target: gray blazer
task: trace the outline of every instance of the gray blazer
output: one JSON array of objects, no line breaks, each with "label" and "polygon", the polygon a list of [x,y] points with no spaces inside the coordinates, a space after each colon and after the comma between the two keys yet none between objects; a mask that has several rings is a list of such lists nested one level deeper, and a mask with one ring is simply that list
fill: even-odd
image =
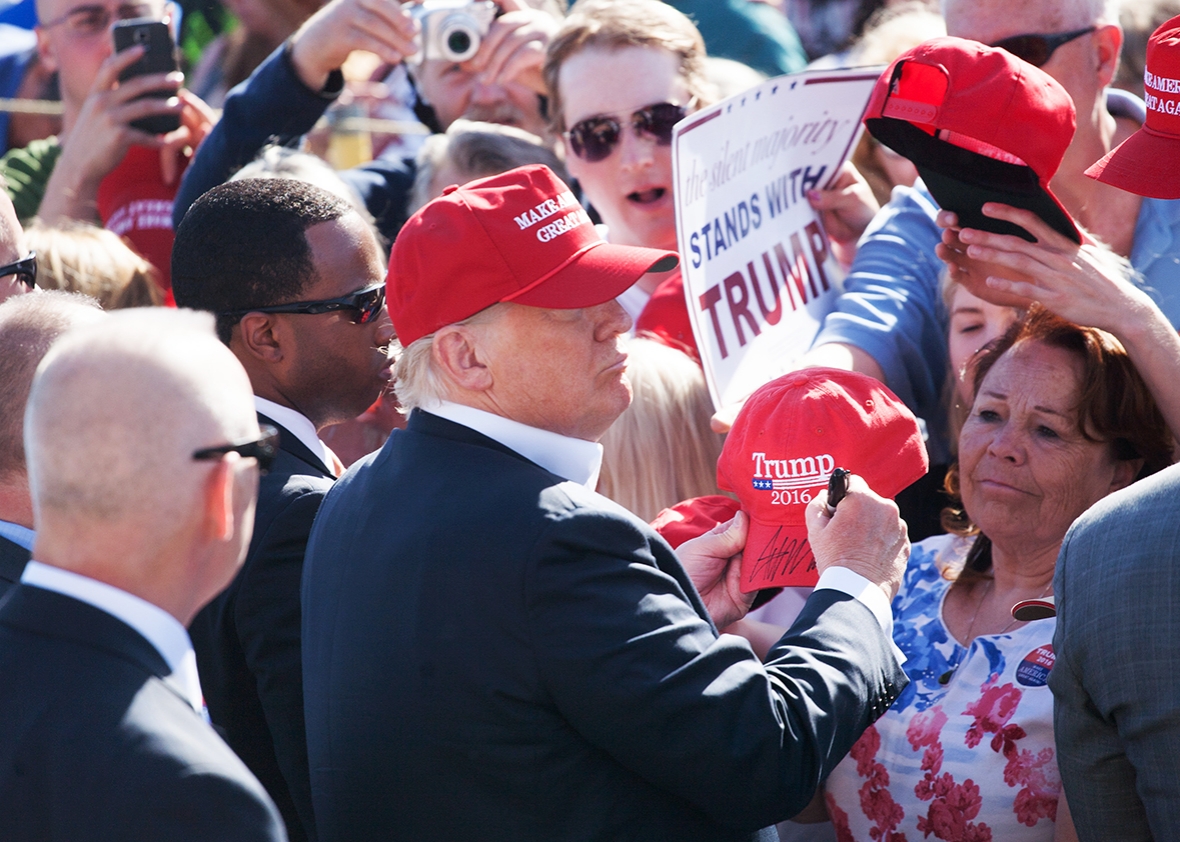
[{"label": "gray blazer", "polygon": [[1061,772],[1070,807],[1081,840],[1163,840],[1175,838],[1180,828],[1180,496],[1180,466],[1175,466],[1104,499],[1084,514],[1067,533],[1057,564],[1055,582],[1058,616],[1054,644],[1057,660],[1049,680],[1055,699],[1055,731]]}]

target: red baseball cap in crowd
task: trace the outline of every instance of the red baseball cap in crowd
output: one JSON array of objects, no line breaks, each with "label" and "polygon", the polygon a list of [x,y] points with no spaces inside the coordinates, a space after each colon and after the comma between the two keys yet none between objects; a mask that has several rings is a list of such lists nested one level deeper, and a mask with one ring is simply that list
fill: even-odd
[{"label": "red baseball cap in crowd", "polygon": [[737,500],[723,495],[708,495],[688,499],[660,511],[650,524],[654,530],[662,536],[674,550],[686,541],[704,534],[721,524],[730,521],[741,507]]},{"label": "red baseball cap in crowd", "polygon": [[718,465],[718,487],[736,493],[751,522],[742,560],[741,591],[783,586],[814,586],[819,576],[809,543],[805,518],[806,507],[826,486],[833,469],[841,467],[861,476],[875,493],[891,498],[927,473],[929,463],[920,427],[912,412],[878,380],[858,373],[826,368],[808,368],[782,376],[757,390],[744,405],[727,437]]},{"label": "red baseball cap in crowd", "polygon": [[1079,244],[1082,235],[1048,186],[1074,135],[1076,124],[1074,106],[1066,90],[1047,73],[1002,49],[954,37],[939,37],[923,43],[901,55],[879,78],[866,111],[865,126],[876,139],[913,162],[940,207],[957,213],[961,226],[1036,239],[1021,227],[982,215],[985,202],[999,202],[1034,212],[1051,227]]},{"label": "red baseball cap in crowd", "polygon": [[415,213],[400,231],[392,249],[387,286],[388,309],[402,347],[449,324],[459,322],[496,303],[509,301],[542,308],[573,309],[597,305],[616,297],[649,271],[670,271],[680,262],[676,252],[610,244],[604,241],[568,186],[543,165],[528,165],[458,187],[453,186]]},{"label": "red baseball cap in crowd", "polygon": [[1180,15],[1170,19],[1156,29],[1148,42],[1144,78],[1146,124],[1086,171],[1087,175],[1100,181],[1142,196],[1163,199],[1180,199]]}]

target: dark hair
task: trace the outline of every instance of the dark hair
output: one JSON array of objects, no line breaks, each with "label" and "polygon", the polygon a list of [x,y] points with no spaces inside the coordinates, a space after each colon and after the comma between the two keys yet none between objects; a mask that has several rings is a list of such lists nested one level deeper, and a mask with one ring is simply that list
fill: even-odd
[{"label": "dark hair", "polygon": [[[1149,389],[1118,340],[1101,329],[1078,326],[1051,313],[1039,305],[1033,305],[1024,317],[1013,323],[1006,332],[979,351],[975,358],[973,389],[977,393],[986,375],[1002,356],[1021,342],[1034,341],[1069,352],[1082,363],[1081,390],[1076,408],[1079,433],[1088,441],[1109,443],[1114,457],[1119,460],[1143,459],[1143,465],[1134,479],[1140,479],[1171,465],[1174,441],[1168,427]],[[991,543],[964,511],[960,494],[958,463],[948,471],[944,487],[955,502],[942,513],[943,527],[954,534],[978,536],[967,556],[963,569],[964,579],[987,577],[991,568]]]},{"label": "dark hair", "polygon": [[178,305],[217,313],[217,334],[228,345],[236,319],[221,314],[294,301],[314,279],[314,267],[305,233],[311,226],[341,218],[354,210],[348,203],[328,191],[302,181],[286,179],[244,179],[223,184],[205,193],[191,206],[176,231],[171,264],[173,292]]}]

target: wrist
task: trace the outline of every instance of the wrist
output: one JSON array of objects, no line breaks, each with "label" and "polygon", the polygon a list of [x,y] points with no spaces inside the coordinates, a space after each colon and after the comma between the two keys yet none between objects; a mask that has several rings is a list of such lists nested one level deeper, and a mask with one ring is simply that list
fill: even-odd
[{"label": "wrist", "polygon": [[324,63],[315,56],[315,50],[299,37],[300,33],[296,33],[288,42],[284,50],[284,57],[294,75],[310,93],[326,98],[334,99],[343,88],[344,80],[339,66],[323,67]]}]

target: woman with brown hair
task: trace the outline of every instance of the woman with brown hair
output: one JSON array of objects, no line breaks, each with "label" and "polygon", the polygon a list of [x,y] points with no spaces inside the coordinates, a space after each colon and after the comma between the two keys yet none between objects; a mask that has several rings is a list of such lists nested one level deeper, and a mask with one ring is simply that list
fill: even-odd
[{"label": "woman with brown hair", "polygon": [[891,833],[925,834],[944,839],[1073,839],[1071,822],[1057,824],[1060,783],[1053,740],[1052,697],[1046,682],[1053,663],[1053,617],[1023,623],[1011,614],[1014,604],[1050,597],[1057,554],[1068,527],[1090,504],[1171,463],[1172,437],[1151,393],[1118,340],[1100,329],[1079,327],[1036,306],[982,352],[974,367],[975,399],[959,439],[959,463],[947,481],[959,503],[948,523],[952,533],[916,543],[894,607],[894,639],[908,659],[904,666],[911,683],[891,709],[867,732],[827,780],[825,801],[839,840],[888,838]]}]

